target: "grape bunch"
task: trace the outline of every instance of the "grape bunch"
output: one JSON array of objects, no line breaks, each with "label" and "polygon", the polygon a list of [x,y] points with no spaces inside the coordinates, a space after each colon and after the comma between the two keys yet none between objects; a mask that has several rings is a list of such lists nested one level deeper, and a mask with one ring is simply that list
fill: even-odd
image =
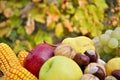
[{"label": "grape bunch", "polygon": [[119,49],[120,51],[120,27],[117,27],[113,30],[106,30],[106,32],[105,33],[100,35],[100,36],[93,38],[93,41],[96,48],[97,53],[100,55],[100,59],[101,58],[106,61],[107,61],[112,58],[116,56],[120,56]]}]

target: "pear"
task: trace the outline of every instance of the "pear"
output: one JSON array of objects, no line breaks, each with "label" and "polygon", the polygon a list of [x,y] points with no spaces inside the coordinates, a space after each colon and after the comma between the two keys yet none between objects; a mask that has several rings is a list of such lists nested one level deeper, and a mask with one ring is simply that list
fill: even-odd
[{"label": "pear", "polygon": [[77,54],[78,53],[83,53],[87,50],[95,50],[95,47],[92,40],[89,38],[85,36],[80,36],[71,38],[69,37],[70,38],[66,38],[61,42],[67,44],[74,48]]}]

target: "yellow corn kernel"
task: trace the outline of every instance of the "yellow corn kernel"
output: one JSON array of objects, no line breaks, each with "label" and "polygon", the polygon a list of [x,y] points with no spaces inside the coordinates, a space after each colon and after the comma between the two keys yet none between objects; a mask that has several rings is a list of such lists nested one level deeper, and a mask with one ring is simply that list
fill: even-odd
[{"label": "yellow corn kernel", "polygon": [[23,66],[24,65],[24,61],[26,57],[27,57],[29,53],[26,51],[20,51],[18,55],[18,59],[21,65]]},{"label": "yellow corn kernel", "polygon": [[38,80],[37,77],[36,77],[26,69],[24,67],[20,66],[15,66],[17,67],[12,67],[9,69],[10,70],[6,72],[5,76],[5,80]]},{"label": "yellow corn kernel", "polygon": [[2,66],[1,64],[1,69],[5,72],[9,70],[10,67],[16,66],[20,65],[20,63],[17,58],[16,54],[14,52],[8,45],[4,43],[0,43],[0,59]]}]

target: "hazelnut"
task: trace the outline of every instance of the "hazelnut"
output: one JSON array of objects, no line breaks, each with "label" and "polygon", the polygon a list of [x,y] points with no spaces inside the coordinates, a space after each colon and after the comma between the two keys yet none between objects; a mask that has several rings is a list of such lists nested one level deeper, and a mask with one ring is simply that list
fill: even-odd
[{"label": "hazelnut", "polygon": [[74,57],[73,59],[77,64],[81,66],[84,65],[84,66],[89,64],[90,60],[91,59],[87,56],[83,54],[79,53],[77,53]]},{"label": "hazelnut", "polygon": [[66,44],[62,43],[60,44],[56,47],[56,48],[54,52],[55,56],[59,55],[68,57],[69,58],[73,59],[75,55],[76,54],[74,49],[70,46]]},{"label": "hazelnut", "polygon": [[98,56],[95,50],[87,50],[83,53],[86,55],[90,58],[90,62],[97,62],[98,58]]},{"label": "hazelnut", "polygon": [[112,76],[113,76],[117,79],[119,80],[120,78],[120,70],[116,70],[112,71]]},{"label": "hazelnut", "polygon": [[108,76],[104,79],[107,80],[118,80],[113,76]]},{"label": "hazelnut", "polygon": [[103,65],[96,63],[91,63],[85,68],[84,73],[86,74],[87,73],[92,74],[96,76],[101,80],[105,80],[104,79],[106,75],[105,68]]},{"label": "hazelnut", "polygon": [[85,74],[79,79],[82,80],[98,80],[100,79],[95,76],[91,74]]}]

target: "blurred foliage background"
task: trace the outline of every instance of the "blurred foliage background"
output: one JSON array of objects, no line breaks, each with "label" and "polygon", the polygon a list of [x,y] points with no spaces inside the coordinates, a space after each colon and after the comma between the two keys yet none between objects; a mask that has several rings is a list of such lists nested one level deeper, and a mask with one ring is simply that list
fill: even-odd
[{"label": "blurred foliage background", "polygon": [[20,50],[25,49],[29,50],[31,49],[36,45],[44,41],[45,41],[52,44],[60,43],[64,38],[69,37],[73,37],[83,35],[90,37],[91,39],[102,34],[105,30],[109,29],[113,29],[118,26],[120,26],[120,0],[19,0],[0,0],[0,42],[4,42],[10,45],[14,50],[17,54]]}]

